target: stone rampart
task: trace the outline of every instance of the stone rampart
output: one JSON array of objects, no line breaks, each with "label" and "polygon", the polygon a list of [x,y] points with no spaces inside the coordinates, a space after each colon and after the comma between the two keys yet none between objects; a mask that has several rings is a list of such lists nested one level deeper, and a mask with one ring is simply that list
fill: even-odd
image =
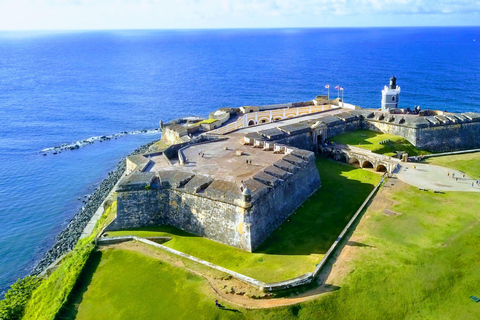
[{"label": "stone rampart", "polygon": [[387,112],[372,110],[353,111],[364,118],[363,128],[400,136],[404,138],[418,148],[436,152],[476,148],[480,147],[480,114],[471,112],[461,113],[446,113],[438,114],[435,112],[422,112],[423,115],[405,114],[391,114]]},{"label": "stone rampart", "polygon": [[288,152],[283,158],[243,183],[251,194],[245,195],[234,183],[215,179],[209,176],[189,172],[180,167],[171,168],[157,172],[132,172],[117,188],[117,217],[106,230],[117,230],[160,225],[171,225],[188,232],[248,251],[252,251],[292,213],[311,194],[320,187],[320,178],[315,165],[315,158],[312,152],[289,147]]}]

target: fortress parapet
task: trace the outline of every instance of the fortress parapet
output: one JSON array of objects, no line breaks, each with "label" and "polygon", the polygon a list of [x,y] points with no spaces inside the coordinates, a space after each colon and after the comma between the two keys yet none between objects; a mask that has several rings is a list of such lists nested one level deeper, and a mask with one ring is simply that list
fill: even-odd
[{"label": "fortress parapet", "polygon": [[429,110],[423,111],[418,114],[398,114],[368,109],[354,112],[364,117],[364,128],[391,134],[403,137],[418,148],[436,152],[465,149],[476,148],[480,147],[480,113],[467,112],[463,113],[453,113]]},{"label": "fortress parapet", "polygon": [[[314,152],[289,146],[274,145],[271,151],[241,142],[243,135],[237,134],[226,139],[200,143],[193,143],[181,149],[187,161],[182,165],[178,159],[179,154],[168,157],[162,153],[144,155],[142,159],[137,156],[128,159],[130,169],[137,165],[119,184],[117,191],[117,217],[107,230],[112,230],[161,225],[171,225],[191,233],[248,251],[254,250],[300,205],[321,186],[319,174],[315,164]],[[275,153],[274,149],[283,151]],[[165,156],[170,162],[164,161]]]},{"label": "fortress parapet", "polygon": [[[390,105],[384,109],[362,109],[352,105],[342,108],[337,101],[318,97],[313,101],[256,107],[222,108],[210,114],[209,119],[185,118],[172,121],[162,126],[162,140],[171,146],[160,152],[128,157],[126,167],[126,175],[120,182],[117,189],[117,217],[107,230],[114,230],[163,225],[171,225],[191,233],[248,251],[253,251],[314,192],[322,185],[315,161],[315,155],[319,150],[350,163],[358,162],[361,167],[371,166],[375,170],[393,172],[399,162],[355,147],[328,149],[327,138],[360,129],[368,129],[404,137],[416,147],[432,151],[445,151],[480,147],[480,114],[471,112],[455,113],[428,110],[422,111],[416,106],[413,112]],[[399,90],[393,77],[387,92],[397,103]]]}]

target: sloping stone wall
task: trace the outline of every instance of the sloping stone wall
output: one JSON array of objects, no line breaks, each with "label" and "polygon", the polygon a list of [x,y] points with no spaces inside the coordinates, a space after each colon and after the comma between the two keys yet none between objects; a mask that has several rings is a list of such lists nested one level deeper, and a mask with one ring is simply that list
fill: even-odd
[{"label": "sloping stone wall", "polygon": [[282,181],[278,186],[259,199],[259,205],[254,206],[250,215],[252,248],[255,249],[276,229],[305,201],[321,186],[320,177],[314,161],[309,161],[307,165],[294,174],[289,175],[287,179]]}]

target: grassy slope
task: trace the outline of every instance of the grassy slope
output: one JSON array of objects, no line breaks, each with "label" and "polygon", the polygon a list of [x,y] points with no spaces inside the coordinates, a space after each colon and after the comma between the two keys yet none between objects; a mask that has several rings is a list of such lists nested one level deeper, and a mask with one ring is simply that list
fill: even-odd
[{"label": "grassy slope", "polygon": [[[65,318],[88,319],[210,319],[237,319],[239,314],[231,311],[225,311],[216,309],[214,304],[215,298],[212,292],[208,287],[206,280],[199,276],[190,273],[181,268],[170,265],[134,252],[110,249],[104,252],[96,252],[90,267],[94,266],[96,271],[92,278],[86,280],[90,285],[87,292],[84,296],[77,314],[63,315]],[[85,290],[85,286],[79,290]]]},{"label": "grassy slope", "polygon": [[478,319],[480,315],[480,308],[468,298],[472,295],[480,295],[479,255],[480,251],[477,241],[480,237],[480,228],[478,217],[480,206],[478,195],[470,193],[448,193],[444,195],[422,192],[410,186],[392,195],[394,199],[400,202],[392,208],[403,215],[390,217],[380,212],[369,212],[370,218],[362,223],[356,233],[365,237],[362,242],[373,247],[362,247],[350,264],[351,272],[345,279],[341,289],[320,300],[304,305],[301,314],[306,319],[317,312],[327,318],[352,319]]},{"label": "grassy slope", "polygon": [[[418,149],[405,139],[398,136],[367,130],[358,130],[333,137],[331,140],[337,143],[344,144],[348,144],[370,150],[376,153],[392,156],[396,155],[396,151],[406,151],[410,156],[414,156],[422,154],[429,154],[429,152]],[[390,142],[383,144],[379,144],[380,141],[386,140],[390,138]]]},{"label": "grassy slope", "polygon": [[[480,228],[477,215],[480,210],[479,196],[469,193],[457,193],[437,194],[422,192],[412,187],[407,187],[391,195],[399,203],[391,208],[402,214],[393,217],[384,215],[381,211],[368,210],[367,216],[358,227],[355,235],[365,246],[357,247],[347,266],[349,272],[339,284],[341,288],[316,300],[293,306],[261,310],[246,310],[239,308],[240,313],[213,309],[213,298],[205,281],[187,273],[180,268],[130,252],[116,250],[104,254],[80,305],[78,319],[219,319],[223,318],[262,319],[472,319],[480,318],[480,308],[468,298],[472,295],[480,296],[479,247],[476,242],[480,237]],[[87,286],[90,280],[87,276],[80,281]]]},{"label": "grassy slope", "polygon": [[170,247],[266,282],[280,281],[307,273],[312,271],[362,202],[381,178],[378,174],[355,168],[325,159],[321,159],[317,162],[322,180],[323,186],[276,231],[263,243],[255,253],[250,253],[203,238],[193,236],[168,226],[131,231],[108,232],[110,236],[133,234],[140,236],[172,236],[174,239],[164,244]]},{"label": "grassy slope", "polygon": [[[74,250],[66,255],[59,266],[47,279],[42,281],[39,287],[33,293],[25,308],[25,313],[23,319],[53,319],[58,311],[66,301],[93,249],[93,236],[79,240]],[[97,222],[92,234],[95,235],[112,220],[113,213],[116,209],[116,201],[108,208],[103,216]]]},{"label": "grassy slope", "polygon": [[471,177],[475,179],[480,179],[480,152],[475,152],[477,153],[473,153],[458,155],[446,156],[430,158],[427,159],[426,162],[431,164],[448,167],[459,170],[464,172]]}]

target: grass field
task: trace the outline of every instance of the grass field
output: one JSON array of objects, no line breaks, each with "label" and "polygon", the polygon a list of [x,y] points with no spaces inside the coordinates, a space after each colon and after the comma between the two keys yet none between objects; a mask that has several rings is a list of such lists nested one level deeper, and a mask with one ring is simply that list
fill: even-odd
[{"label": "grass field", "polygon": [[[471,295],[480,296],[480,247],[477,242],[480,237],[480,228],[478,214],[480,207],[478,195],[469,193],[455,193],[437,194],[420,191],[413,187],[407,186],[393,191],[384,187],[378,197],[383,197],[394,201],[388,208],[397,212],[397,216],[388,216],[382,213],[384,207],[373,204],[353,235],[360,243],[353,248],[345,264],[344,275],[334,283],[341,289],[327,294],[315,300],[292,306],[260,310],[248,310],[237,308],[240,313],[214,309],[212,296],[205,281],[184,271],[179,267],[170,266],[163,262],[140,256],[136,252],[110,251],[90,263],[90,267],[79,282],[85,285],[75,301],[81,302],[77,319],[223,319],[445,319],[458,319],[467,320],[480,318],[480,306],[469,299]],[[227,308],[236,309],[230,305],[226,304]]]},{"label": "grass field", "polygon": [[[405,151],[411,156],[415,156],[423,154],[430,154],[429,152],[418,149],[405,139],[398,136],[367,130],[360,130],[351,132],[336,136],[330,139],[330,140],[340,144],[347,144],[366,149],[379,154],[384,154],[388,156],[392,156],[396,155],[396,151]],[[390,138],[390,142],[381,145],[379,142]]]},{"label": "grass field", "polygon": [[[214,302],[216,298],[208,287],[205,279],[201,277],[188,272],[182,268],[173,266],[145,256],[135,252],[110,249],[102,252],[95,252],[90,259],[88,267],[81,280],[81,284],[75,288],[77,296],[72,303],[81,305],[78,309],[72,308],[63,311],[59,319],[117,319],[121,320],[130,319],[236,319],[242,315],[234,311],[216,309]],[[88,292],[83,294],[88,286]],[[224,305],[229,309],[229,305]]]},{"label": "grass field", "polygon": [[472,178],[476,179],[480,179],[480,151],[475,153],[470,153],[466,154],[436,157],[426,159],[427,163],[456,169],[464,172]]},{"label": "grass field", "polygon": [[224,267],[258,279],[267,282],[272,282],[284,280],[304,274],[312,271],[349,220],[373,188],[381,179],[380,175],[322,158],[316,162],[322,179],[322,187],[257,249],[255,253],[250,253],[203,238],[194,236],[169,226],[113,232],[108,232],[108,236],[130,235],[145,236],[171,236],[172,240],[164,244],[170,247]]}]

